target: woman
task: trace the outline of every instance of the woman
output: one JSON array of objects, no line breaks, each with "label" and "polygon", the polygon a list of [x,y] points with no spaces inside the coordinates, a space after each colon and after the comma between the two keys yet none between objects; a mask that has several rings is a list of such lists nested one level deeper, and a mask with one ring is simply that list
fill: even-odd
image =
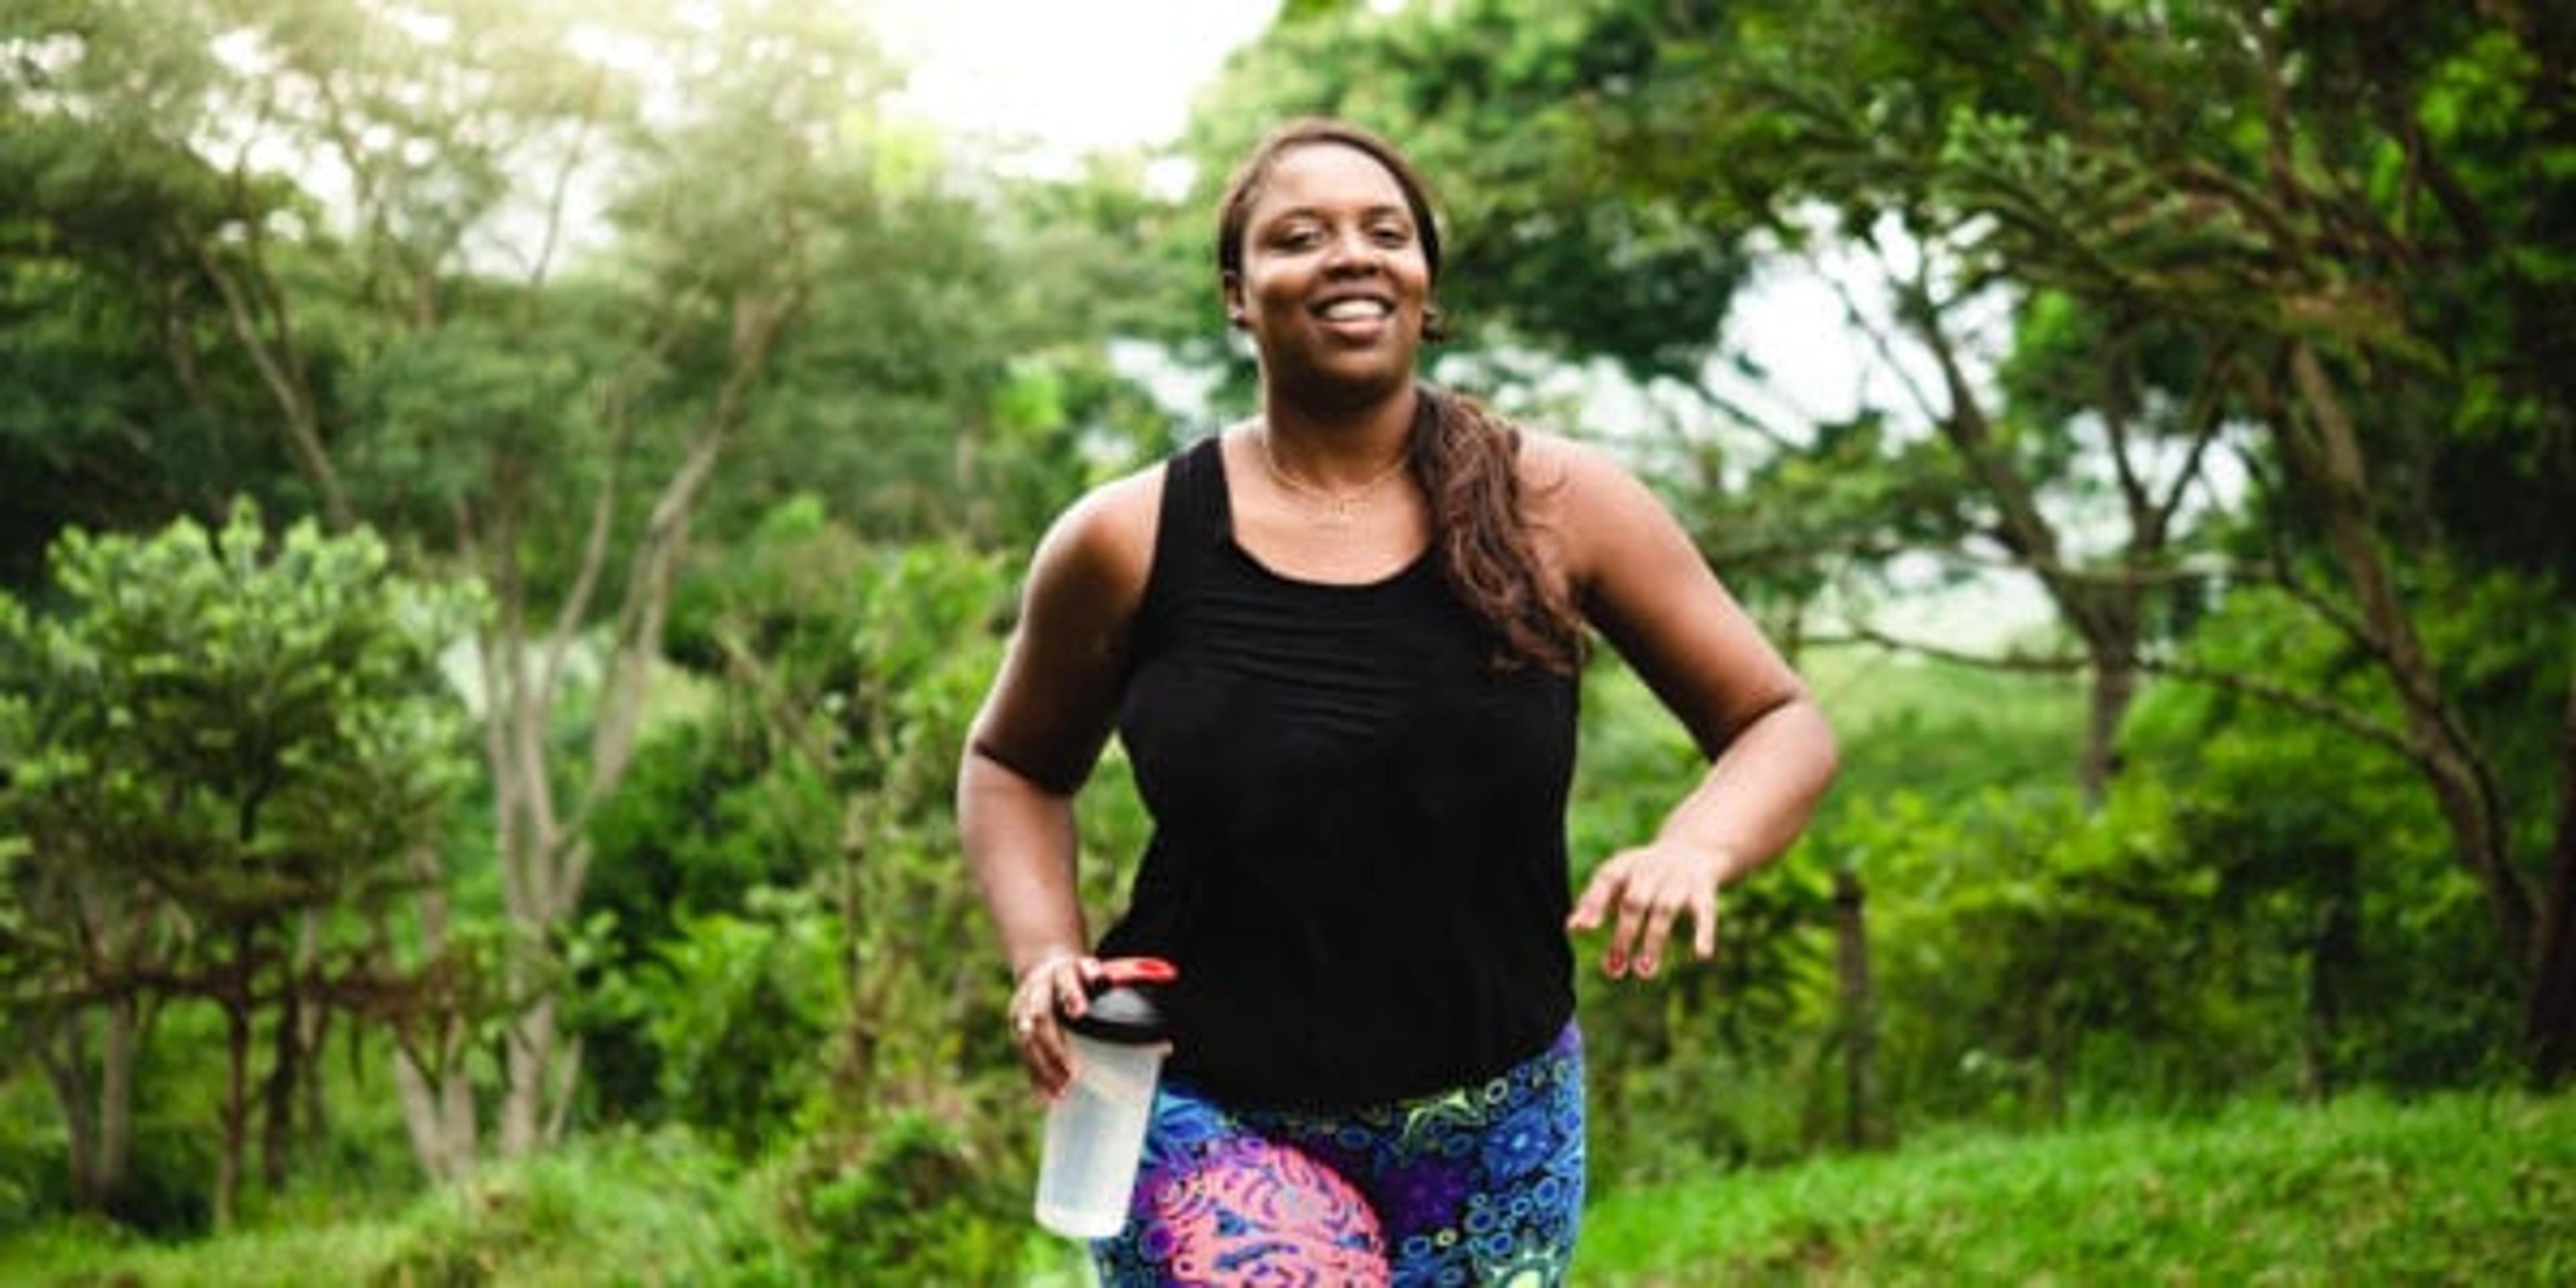
[{"label": "woman", "polygon": [[[1471,401],[1419,383],[1414,364],[1434,320],[1440,244],[1424,183],[1389,143],[1336,121],[1301,121],[1272,133],[1237,172],[1221,207],[1216,251],[1226,311],[1260,356],[1260,415],[1081,499],[1056,521],[1033,557],[1019,630],[969,740],[958,800],[963,841],[1017,978],[1009,1019],[1033,1084],[1052,1097],[1071,1076],[1057,1013],[1078,1014],[1101,955],[1160,955],[1180,968],[1169,1005],[1176,1032],[1125,1233],[1094,1248],[1107,1283],[1225,1282],[1280,1268],[1324,1282],[1561,1282],[1582,1204],[1582,1074],[1568,933],[1607,930],[1600,963],[1611,979],[1652,979],[1686,920],[1693,955],[1714,953],[1717,891],[1788,847],[1835,770],[1834,741],[1810,697],[1649,491],[1603,453],[1505,424]],[[1579,899],[1570,898],[1564,812],[1574,750],[1576,675],[1587,623],[1620,651],[1712,757],[1709,772],[1652,839],[1603,861]],[[1072,799],[1114,726],[1156,826],[1126,912],[1093,954],[1076,897]]]}]

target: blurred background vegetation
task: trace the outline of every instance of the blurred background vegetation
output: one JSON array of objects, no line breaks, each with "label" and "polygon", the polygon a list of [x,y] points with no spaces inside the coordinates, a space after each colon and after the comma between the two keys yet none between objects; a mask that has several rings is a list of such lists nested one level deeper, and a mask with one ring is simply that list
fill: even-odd
[{"label": "blurred background vegetation", "polygon": [[[1630,458],[1815,683],[1846,745],[1846,775],[1794,854],[1729,897],[1720,961],[1646,988],[1586,988],[1603,1281],[2186,1270],[2229,1243],[2222,1221],[2167,1247],[2131,1229],[2047,1251],[1893,1237],[1906,1212],[1710,1215],[1708,1178],[1905,1157],[1965,1133],[2105,1132],[2112,1156],[2200,1117],[2286,1143],[2320,1121],[2387,1144],[2390,1174],[2326,1176],[2400,1195],[2424,1158],[2494,1180],[2496,1235],[2316,1261],[2305,1229],[2241,1271],[2485,1278],[2576,1194],[2576,1129],[2558,1087],[2576,1053],[2576,21],[2562,5],[2331,0],[1605,0],[1289,1],[1200,97],[1179,140],[1039,177],[886,110],[902,76],[858,5],[752,0],[11,0],[0,15],[0,1261],[37,1282],[1070,1282],[1074,1264],[1025,1220],[1037,1120],[997,1021],[1007,988],[948,817],[959,739],[1009,625],[1020,560],[1057,507],[1243,410],[1252,372],[1218,316],[1207,240],[1224,167],[1273,121],[1329,111],[1396,137],[1439,185],[1452,249],[1435,377]],[[1577,862],[1648,833],[1696,770],[1687,741],[1608,656],[1587,674]],[[1084,891],[1105,924],[1145,829],[1114,748],[1086,796]],[[2227,1190],[2270,1151],[2216,1152],[2115,1184],[2299,1211],[2311,1189]],[[2033,1142],[1888,1182],[1957,1198],[1959,1174],[2090,1166]],[[1803,350],[1873,374],[1819,400],[1779,369]],[[1784,282],[1831,293],[1831,325],[1781,334]],[[1688,1261],[1717,1219],[1747,1223],[1750,1261]],[[2372,1108],[2309,1120],[2325,1104],[2452,1106],[2403,1130]]]}]

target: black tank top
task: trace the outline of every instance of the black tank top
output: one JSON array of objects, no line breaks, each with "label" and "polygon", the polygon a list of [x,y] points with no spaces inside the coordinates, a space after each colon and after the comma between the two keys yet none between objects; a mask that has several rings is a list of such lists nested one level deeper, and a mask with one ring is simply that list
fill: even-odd
[{"label": "black tank top", "polygon": [[1153,563],[1135,625],[1118,727],[1155,828],[1125,915],[1103,940],[1103,953],[1163,955],[1179,965],[1171,1073],[1241,1105],[1346,1108],[1445,1090],[1495,1074],[1543,1049],[1567,1023],[1573,1004],[1564,810],[1575,748],[1576,685],[1542,667],[1496,668],[1493,633],[1450,593],[1429,553],[1383,581],[1354,585],[1305,582],[1272,572],[1235,543],[1219,440],[1210,437],[1168,461]]}]

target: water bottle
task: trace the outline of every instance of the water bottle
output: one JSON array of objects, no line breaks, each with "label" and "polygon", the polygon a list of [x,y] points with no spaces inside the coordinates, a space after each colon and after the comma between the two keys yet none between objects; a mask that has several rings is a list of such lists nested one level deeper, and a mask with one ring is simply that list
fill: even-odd
[{"label": "water bottle", "polygon": [[1162,1061],[1169,1049],[1167,1024],[1154,995],[1178,974],[1169,963],[1152,957],[1105,960],[1083,1016],[1058,1016],[1073,1049],[1074,1075],[1064,1094],[1049,1107],[1035,1205],[1036,1220],[1045,1228],[1074,1239],[1099,1239],[1114,1236],[1124,1227]]}]

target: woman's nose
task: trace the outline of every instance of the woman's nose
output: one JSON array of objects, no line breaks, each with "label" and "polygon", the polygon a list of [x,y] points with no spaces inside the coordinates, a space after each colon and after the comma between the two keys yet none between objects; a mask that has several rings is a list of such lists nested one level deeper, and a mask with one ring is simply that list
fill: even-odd
[{"label": "woman's nose", "polygon": [[1354,228],[1333,234],[1328,243],[1325,263],[1328,270],[1347,272],[1374,269],[1383,261],[1380,249],[1364,230]]}]

